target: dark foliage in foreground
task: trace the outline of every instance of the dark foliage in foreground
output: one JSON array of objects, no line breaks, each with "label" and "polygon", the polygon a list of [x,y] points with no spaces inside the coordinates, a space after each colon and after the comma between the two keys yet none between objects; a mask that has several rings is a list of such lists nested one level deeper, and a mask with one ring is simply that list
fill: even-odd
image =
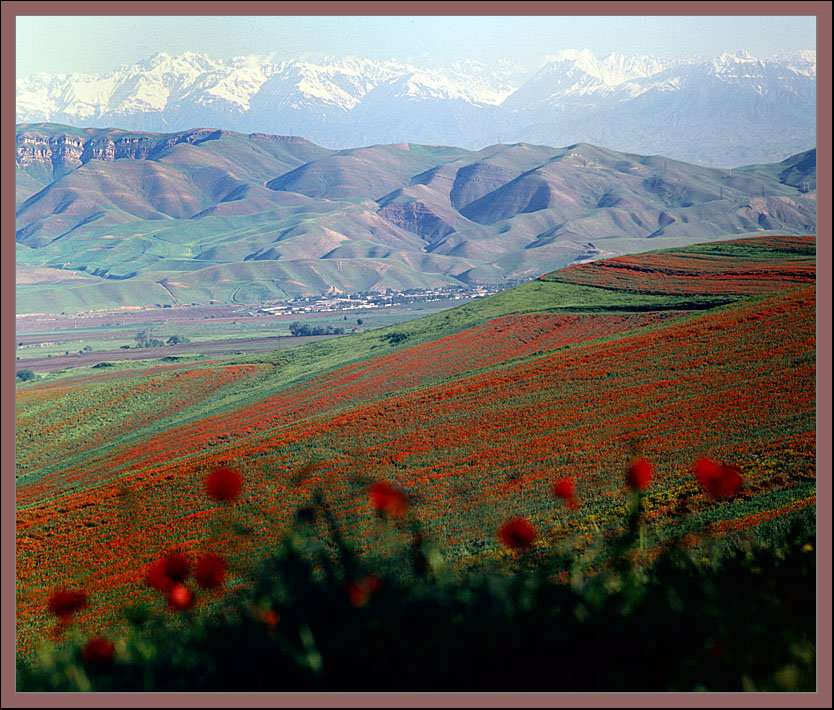
[{"label": "dark foliage in foreground", "polygon": [[[389,553],[360,556],[336,525],[321,493],[303,510],[275,553],[255,573],[253,583],[226,595],[213,613],[194,613],[193,596],[186,586],[188,564],[174,555],[156,564],[153,586],[168,593],[168,606],[130,608],[131,636],[113,643],[107,638],[86,639],[56,647],[37,664],[19,663],[18,690],[171,691],[583,691],[813,691],[815,687],[815,527],[812,513],[771,525],[769,547],[743,543],[721,553],[707,541],[695,546],[669,545],[652,560],[640,551],[641,493],[633,491],[629,517],[622,532],[607,535],[593,560],[582,564],[534,540],[535,531],[512,520],[500,534],[512,542],[507,553],[493,554],[464,570],[443,565],[435,548],[425,540],[404,496],[385,484],[375,484],[370,495],[389,543]],[[205,589],[221,586],[226,564],[210,555],[197,582]],[[236,495],[228,484],[219,500],[230,506]]]}]

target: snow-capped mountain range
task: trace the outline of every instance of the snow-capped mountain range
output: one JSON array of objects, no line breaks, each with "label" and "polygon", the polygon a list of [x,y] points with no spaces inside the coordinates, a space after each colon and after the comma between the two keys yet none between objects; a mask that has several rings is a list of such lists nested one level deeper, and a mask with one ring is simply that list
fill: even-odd
[{"label": "snow-capped mountain range", "polygon": [[396,61],[376,61],[358,58],[276,61],[271,57],[249,56],[222,61],[189,52],[176,57],[163,53],[104,74],[38,74],[17,80],[17,123],[46,122],[164,132],[201,127],[302,136],[329,148],[399,142],[457,145],[475,149],[491,144],[519,141],[557,145],[588,142],[623,151],[656,154],[723,167],[776,160],[816,145],[816,53],[810,50],[763,60],[743,53],[674,61],[644,56],[611,55],[600,59],[588,50],[564,50],[546,58],[544,65],[533,73],[506,63],[491,67],[470,60],[443,67],[422,67]]}]

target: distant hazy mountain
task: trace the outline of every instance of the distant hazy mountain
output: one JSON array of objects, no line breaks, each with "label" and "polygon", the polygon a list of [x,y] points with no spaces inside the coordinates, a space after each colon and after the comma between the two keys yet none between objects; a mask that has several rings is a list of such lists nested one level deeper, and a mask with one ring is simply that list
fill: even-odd
[{"label": "distant hazy mountain", "polygon": [[69,282],[51,270],[46,281],[29,280],[18,289],[18,309],[39,310],[218,300],[246,303],[335,290],[346,292],[519,281],[575,262],[752,233],[808,234],[816,231],[816,150],[809,151],[776,164],[757,164],[731,170],[701,167],[661,157],[623,153],[580,143],[562,149],[524,143],[494,145],[478,151],[405,143],[333,151],[296,137],[202,129],[170,134],[75,128],[51,124],[27,124],[17,128],[17,261],[27,267],[80,272],[94,278]]},{"label": "distant hazy mountain", "polygon": [[168,132],[210,126],[237,131],[300,135],[332,149],[379,143],[411,142],[462,146],[473,149],[500,142],[529,142],[556,145],[590,142],[620,150],[663,155],[691,162],[724,167],[776,161],[816,144],[816,54],[810,51],[760,61],[742,52],[713,59],[672,62],[643,56],[612,55],[599,60],[588,50],[557,53],[533,75],[506,65],[490,68],[476,62],[461,62],[441,69],[351,58],[320,61],[273,61],[268,57],[245,57],[223,62],[189,52],[174,58],[162,52],[140,63],[103,74],[34,75],[17,81],[17,122],[50,122]]}]

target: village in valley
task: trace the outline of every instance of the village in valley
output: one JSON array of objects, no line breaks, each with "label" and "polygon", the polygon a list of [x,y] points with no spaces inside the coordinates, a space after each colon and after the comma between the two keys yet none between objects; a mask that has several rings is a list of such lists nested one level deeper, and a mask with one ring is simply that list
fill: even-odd
[{"label": "village in valley", "polygon": [[272,302],[259,307],[251,316],[259,313],[273,315],[352,311],[412,304],[467,300],[484,297],[502,290],[507,285],[489,284],[469,288],[457,287],[426,289],[412,289],[396,293],[390,289],[383,293],[371,292],[345,295],[335,290],[326,295],[315,297],[299,297],[288,301]]}]

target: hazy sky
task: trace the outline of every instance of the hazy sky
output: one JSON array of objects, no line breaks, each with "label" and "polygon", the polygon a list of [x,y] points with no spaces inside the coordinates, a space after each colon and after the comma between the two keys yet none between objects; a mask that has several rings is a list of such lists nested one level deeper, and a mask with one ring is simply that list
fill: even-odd
[{"label": "hazy sky", "polygon": [[443,63],[469,58],[491,64],[501,58],[525,65],[535,64],[540,58],[566,48],[589,48],[599,57],[613,52],[649,54],[669,58],[692,55],[709,56],[743,49],[760,58],[798,49],[815,49],[816,17],[584,17],[562,16],[534,17],[309,17],[119,17],[17,17],[17,77],[37,73],[103,73],[123,64],[132,64],[160,51],[176,55],[188,50],[220,59],[252,54],[273,54],[277,60],[295,58],[309,53]]}]

